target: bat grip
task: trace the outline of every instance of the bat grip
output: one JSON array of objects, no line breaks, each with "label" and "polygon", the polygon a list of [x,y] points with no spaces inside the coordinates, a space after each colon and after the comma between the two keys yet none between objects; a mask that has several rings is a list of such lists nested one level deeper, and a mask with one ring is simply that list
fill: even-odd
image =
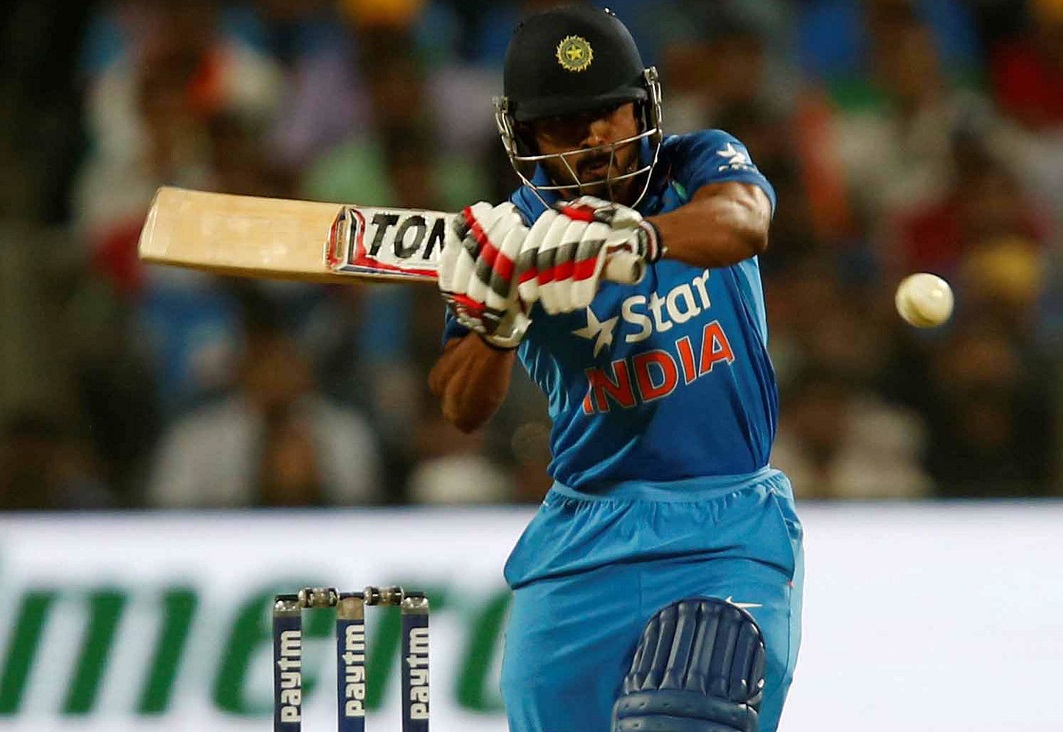
[{"label": "bat grip", "polygon": [[606,261],[604,271],[604,278],[609,281],[621,284],[635,284],[641,280],[645,272],[646,264],[644,259],[636,253],[628,251],[620,251],[609,255]]}]

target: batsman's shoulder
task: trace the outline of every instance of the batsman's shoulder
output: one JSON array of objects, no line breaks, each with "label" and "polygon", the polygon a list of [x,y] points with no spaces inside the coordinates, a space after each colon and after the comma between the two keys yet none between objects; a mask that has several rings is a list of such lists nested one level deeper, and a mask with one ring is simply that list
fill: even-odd
[{"label": "batsman's shoulder", "polygon": [[721,129],[705,129],[689,133],[670,135],[662,141],[662,155],[673,162],[685,161],[714,162],[724,163],[735,167],[756,170],[748,149],[737,137]]},{"label": "batsman's shoulder", "polygon": [[709,183],[736,182],[753,184],[763,189],[768,196],[774,210],[776,201],[775,192],[770,183],[757,167],[746,145],[733,135],[722,129],[706,129],[695,132],[669,136],[662,142],[662,159],[666,161],[676,181],[691,192]]}]

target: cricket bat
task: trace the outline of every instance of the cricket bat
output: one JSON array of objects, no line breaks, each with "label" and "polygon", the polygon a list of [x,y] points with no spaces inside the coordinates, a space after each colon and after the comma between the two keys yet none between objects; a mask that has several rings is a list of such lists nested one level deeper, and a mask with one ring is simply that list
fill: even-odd
[{"label": "cricket bat", "polygon": [[[373,281],[434,281],[447,227],[455,214],[429,210],[375,207],[216,193],[164,186],[158,189],[141,232],[138,248],[140,259],[148,263],[180,266],[226,275],[332,283],[350,282],[351,278]],[[622,283],[638,282],[644,263],[631,252],[616,253],[606,262],[605,279]]]}]

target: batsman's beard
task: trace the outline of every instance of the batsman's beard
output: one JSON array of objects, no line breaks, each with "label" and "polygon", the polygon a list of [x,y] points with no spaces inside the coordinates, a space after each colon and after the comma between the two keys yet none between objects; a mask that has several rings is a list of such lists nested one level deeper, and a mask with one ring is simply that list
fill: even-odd
[{"label": "batsman's beard", "polygon": [[[570,197],[587,194],[594,195],[618,202],[622,202],[625,195],[637,181],[636,169],[638,161],[637,151],[634,144],[623,145],[610,145],[585,150],[585,157],[590,159],[576,161],[576,175],[573,181],[579,186],[575,192],[563,191]],[[619,158],[627,153],[631,154],[630,160],[621,168]],[[605,155],[598,150],[607,147],[611,150]],[[566,172],[571,167],[566,165]]]},{"label": "batsman's beard", "polygon": [[[616,143],[607,143],[594,147],[533,156],[543,166],[553,185],[537,186],[540,190],[555,190],[562,198],[569,199],[584,195],[591,195],[620,203],[628,203],[626,195],[637,182],[640,175],[649,175],[649,170],[644,167],[639,168],[638,143],[629,138]],[[621,167],[620,158],[630,154],[630,159]]]}]

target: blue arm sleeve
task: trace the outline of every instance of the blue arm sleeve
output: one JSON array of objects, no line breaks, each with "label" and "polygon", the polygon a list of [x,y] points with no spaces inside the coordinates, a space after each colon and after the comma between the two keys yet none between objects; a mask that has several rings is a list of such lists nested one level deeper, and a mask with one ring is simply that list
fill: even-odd
[{"label": "blue arm sleeve", "polygon": [[666,143],[670,148],[668,157],[672,162],[672,172],[674,179],[682,185],[690,195],[703,186],[710,183],[735,182],[754,184],[763,189],[770,200],[773,214],[776,206],[776,194],[768,180],[757,168],[744,144],[733,136],[721,130],[706,130],[700,132],[672,137]]}]

